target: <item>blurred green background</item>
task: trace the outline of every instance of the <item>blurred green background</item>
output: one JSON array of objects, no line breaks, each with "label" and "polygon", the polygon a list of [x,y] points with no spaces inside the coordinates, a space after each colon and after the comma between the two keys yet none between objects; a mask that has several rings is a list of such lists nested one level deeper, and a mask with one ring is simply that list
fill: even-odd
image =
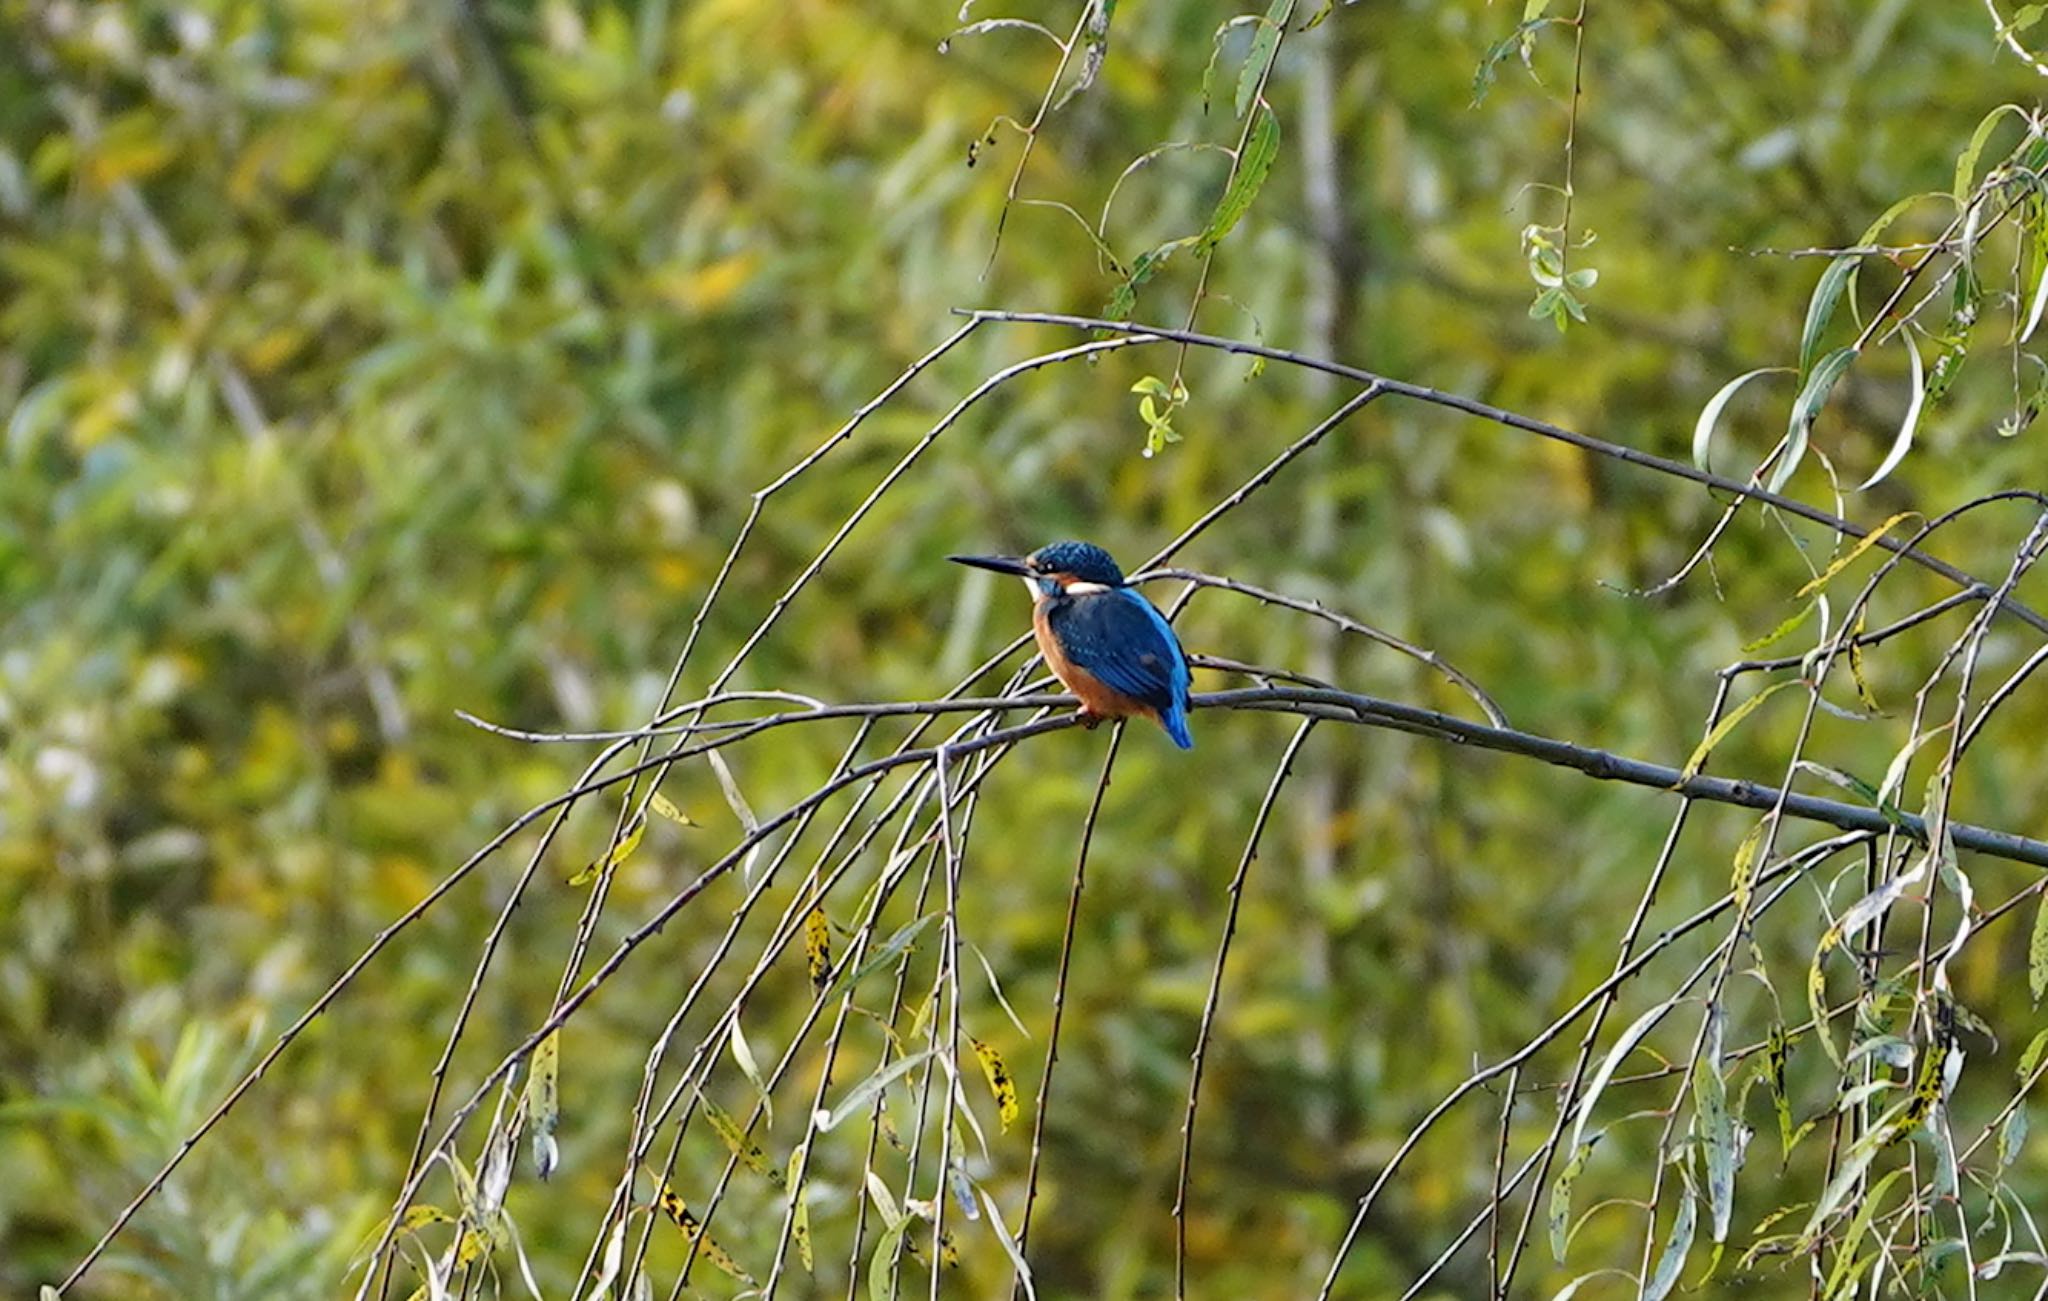
[{"label": "blurred green background", "polygon": [[[0,1256],[0,1291],[58,1279],[261,1048],[384,926],[511,816],[568,785],[588,755],[481,734],[453,710],[532,728],[626,727],[650,713],[699,603],[757,490],[956,326],[957,305],[1098,312],[1118,283],[1085,232],[1132,160],[1166,142],[1235,143],[1231,94],[1250,28],[1226,35],[1212,104],[1202,82],[1229,6],[1123,0],[1098,81],[1049,117],[1020,180],[1021,204],[993,242],[1022,137],[990,122],[1035,111],[1059,51],[1017,29],[956,39],[950,6],[883,1],[0,0]],[[1793,362],[1821,262],[1752,252],[1848,243],[1898,198],[1946,189],[1980,118],[2042,85],[1965,0],[1708,0],[1591,7],[1573,169],[1572,266],[1597,268],[1583,325],[1533,320],[1523,227],[1559,224],[1573,43],[1552,27],[1475,102],[1474,73],[1520,15],[1476,0],[1360,0],[1283,44],[1268,96],[1283,133],[1273,178],[1213,263],[1200,326],[1347,360],[1681,459],[1702,403],[1739,371]],[[1282,1297],[1313,1291],[1356,1197],[1416,1117],[1472,1067],[1515,1047],[1604,974],[1672,810],[1666,797],[1390,734],[1328,727],[1312,737],[1249,884],[1211,1058],[1189,1240],[1196,1295]],[[1716,668],[1786,616],[1820,535],[1745,515],[1699,575],[1654,601],[1622,596],[1676,569],[1719,511],[1700,490],[1429,408],[1377,403],[1197,542],[1182,562],[1326,602],[1446,655],[1530,730],[1678,764],[1698,739]],[[1022,597],[941,559],[1081,535],[1138,561],[1327,412],[1341,394],[1312,375],[1195,353],[1176,442],[1149,458],[1131,384],[1173,366],[1158,347],[1033,373],[974,409],[885,497],[737,679],[837,700],[928,699],[1026,625]],[[1134,731],[1095,835],[1033,1246],[1040,1296],[1154,1297],[1170,1286],[1172,1190],[1188,1056],[1239,846],[1291,725],[1271,716],[1198,714],[1192,755]],[[93,1297],[330,1297],[395,1190],[447,1025],[518,864],[504,857],[403,936],[196,1154],[81,1291]],[[1075,844],[1107,734],[1072,731],[1031,743],[989,781],[962,918],[1036,1038],[1018,1036],[985,996],[968,1024],[1016,1064],[1030,1116]],[[651,944],[564,1038],[562,1174],[509,1202],[547,1295],[566,1295],[611,1182],[642,1055],[738,898],[723,886]],[[897,456],[982,375],[1077,335],[1015,325],[982,329],[769,506],[683,687],[698,690]],[[1864,524],[2042,478],[2037,431],[2000,437],[2014,382],[1993,339],[1928,414],[1904,467],[1843,510]],[[1485,1198],[1497,1108],[1486,1100],[1453,1116],[1395,1185],[1347,1268],[1346,1296],[1396,1295]],[[580,815],[512,926],[453,1074],[458,1096],[546,1013],[585,893],[562,882],[611,831],[605,811]],[[1182,618],[1188,645],[1458,712],[1470,706],[1419,665],[1215,592]],[[704,768],[664,787],[703,828],[657,826],[614,890],[598,952],[725,850],[739,826]],[[1104,236],[1119,260],[1201,227],[1223,184],[1220,153],[1173,149],[1122,182]],[[2038,837],[2041,706],[2023,695],[1975,755],[1960,814]],[[1906,362],[1895,346],[1860,366],[1815,433],[1850,484],[1879,462],[1905,405]],[[1957,989],[2003,1036],[1983,1069],[1996,1082],[2032,1033],[2022,920],[1977,942]],[[777,811],[812,787],[851,732],[788,729],[732,756],[753,807]],[[1748,816],[1702,811],[1651,926],[1719,896]],[[1535,1245],[1517,1289],[1544,1296],[1585,1267],[1636,1264],[1644,1226],[1625,1209],[1591,1221],[1566,1269]],[[1907,735],[1898,712],[1872,725],[1824,718],[1814,755],[1873,779]],[[1717,755],[1717,768],[1777,782],[1797,711],[1788,692]],[[1783,380],[1731,406],[1715,457],[1745,469],[1783,429]],[[2016,508],[1953,529],[1941,554],[1996,578],[2027,526]],[[1642,1195],[1654,1125],[1603,1149],[1578,1196]],[[1760,936],[1791,1002],[1822,922],[1810,897]],[[1955,625],[1870,657],[1879,699],[1905,702]],[[1184,322],[1200,263],[1180,257],[1141,290],[1137,319]],[[803,1009],[801,975],[749,1007],[750,1034],[780,1049]],[[760,1189],[718,1231],[743,1261],[773,1247]],[[1772,1207],[1767,1136],[1744,1177],[1737,1241]],[[955,1291],[994,1296],[1007,1261],[977,1232]],[[1013,1129],[986,1180],[1014,1208],[1029,1144]],[[1874,622],[1946,593],[1904,572],[1879,596]],[[1833,1074],[1801,1048],[1802,1114],[1826,1110]],[[1724,1294],[1805,1296],[1802,1271],[1763,1271]],[[843,1193],[812,1208],[820,1243],[842,1241],[852,1205]],[[1987,682],[2034,644],[2006,628],[1986,643]],[[1971,864],[1986,899],[2028,884],[2024,868]],[[1953,212],[1930,200],[1889,237],[1931,239]],[[846,1292],[843,1245],[793,1294]],[[725,1155],[707,1135],[676,1183],[700,1187]],[[1789,490],[1833,508],[1828,479],[1811,458]],[[1478,1256],[1453,1267],[1443,1296],[1484,1289]],[[1739,1031],[1760,1038],[1767,996],[1746,984]],[[1078,4],[1015,9],[1067,33]],[[1896,280],[1878,263],[1860,288],[1866,312]],[[2003,339],[2013,308],[1992,294],[1985,332]],[[2013,1183],[2048,1195],[2036,1158]]]}]

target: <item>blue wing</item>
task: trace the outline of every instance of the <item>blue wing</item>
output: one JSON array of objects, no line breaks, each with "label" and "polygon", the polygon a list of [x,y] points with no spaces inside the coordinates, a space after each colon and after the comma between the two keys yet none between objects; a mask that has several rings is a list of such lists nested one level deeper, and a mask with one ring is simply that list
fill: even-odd
[{"label": "blue wing", "polygon": [[1183,749],[1193,745],[1186,726],[1186,709],[1191,678],[1185,655],[1167,620],[1142,595],[1125,588],[1068,599],[1047,614],[1067,658],[1111,689],[1156,709],[1170,734]]}]

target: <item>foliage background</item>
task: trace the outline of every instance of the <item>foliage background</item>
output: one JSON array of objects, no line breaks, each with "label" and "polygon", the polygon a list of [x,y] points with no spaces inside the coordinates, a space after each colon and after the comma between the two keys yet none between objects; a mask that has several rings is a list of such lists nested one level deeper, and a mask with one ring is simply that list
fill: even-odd
[{"label": "foliage background", "polygon": [[[0,1291],[56,1279],[248,1061],[386,923],[509,816],[567,783],[583,756],[483,736],[452,710],[534,727],[620,726],[646,714],[749,496],[949,330],[960,304],[1095,312],[1117,283],[1068,215],[1018,206],[990,257],[1019,136],[967,151],[998,115],[1029,116],[1057,52],[1016,31],[940,43],[951,13],[890,0],[398,4],[395,0],[3,0],[0,91],[0,1169]],[[1550,31],[1474,105],[1473,70],[1515,24],[1514,5],[1361,0],[1284,49],[1270,94],[1286,141],[1265,195],[1217,255],[1213,284],[1256,317],[1264,336],[1680,457],[1702,402],[1734,373],[1791,359],[1819,262],[1746,251],[1847,243],[1899,196],[1949,188],[1957,154],[1987,110],[2039,92],[1972,2],[1729,0],[1596,7],[1588,22],[1572,223],[1599,275],[1583,326],[1531,321],[1521,227],[1556,220],[1571,77],[1569,38]],[[1378,732],[1322,730],[1251,883],[1212,1063],[1191,1249],[1202,1296],[1298,1296],[1319,1274],[1361,1188],[1424,1107],[1601,977],[1670,811],[1656,795]],[[1675,569],[1718,512],[1704,493],[1426,409],[1378,404],[1197,546],[1188,563],[1331,602],[1449,656],[1528,728],[1674,763],[1693,748],[1716,668],[1781,619],[1807,570],[1777,527],[1746,520],[1707,574],[1654,601],[1619,596]],[[930,697],[1024,623],[1021,602],[939,558],[1085,535],[1130,559],[1149,551],[1326,409],[1313,379],[1195,355],[1179,442],[1148,459],[1130,384],[1166,365],[1157,353],[1034,375],[982,406],[871,518],[741,679],[845,700]],[[1184,1070],[1236,850],[1287,727],[1244,715],[1198,717],[1192,756],[1133,735],[1097,835],[1034,1262],[1049,1295],[1156,1296],[1163,1285]],[[452,1004],[506,884],[507,863],[407,934],[175,1179],[89,1295],[328,1296],[390,1197]],[[1234,141],[1232,113],[1200,90],[1224,7],[1125,0],[1099,82],[1047,121],[1021,190],[1093,214],[1131,159],[1163,141]],[[965,924],[1040,1034],[1075,843],[1104,736],[1071,732],[1034,744],[994,780]],[[544,1285],[573,1276],[641,1053],[714,929],[685,915],[564,1049],[564,1176],[512,1202]],[[1017,328],[982,332],[771,511],[708,635],[733,645],[897,453],[977,377],[1065,337]],[[1987,356],[1927,418],[1912,458],[1850,513],[1867,523],[2041,477],[2037,433],[1998,436],[2011,385]],[[1484,1194],[1492,1121],[1480,1108],[1434,1138],[1351,1264],[1355,1296],[1399,1286]],[[1182,624],[1192,649],[1324,671],[1355,688],[1455,709],[1437,679],[1385,654],[1332,646],[1279,612],[1203,597]],[[484,1069],[545,1010],[580,899],[560,878],[518,915],[456,1076]],[[1218,154],[1171,152],[1121,187],[1106,237],[1122,259],[1201,225],[1222,184]],[[1988,739],[1959,814],[2040,836],[2039,704],[2022,699]],[[706,829],[663,835],[622,875],[612,939],[738,831],[705,771],[667,788]],[[1854,482],[1882,457],[1903,401],[1903,359],[1858,377],[1816,436]],[[1975,949],[1960,992],[2017,1049],[2034,1030],[2019,927]],[[1657,913],[1669,920],[1720,894],[1744,818],[1707,812]],[[817,747],[780,737],[735,760],[755,807],[777,809],[813,784]],[[1716,766],[1773,779],[1790,712],[1759,715]],[[2009,518],[1959,527],[1943,554],[2002,573]],[[1732,408],[1726,445],[1754,459],[1783,411],[1756,397]],[[1137,317],[1180,323],[1194,268],[1174,265],[1144,289]],[[1633,1259],[1641,1225],[1596,1219],[1575,1251]],[[1907,694],[1939,646],[1877,662],[1879,696]],[[1874,772],[1900,741],[1834,725],[1834,743]],[[1649,1159],[1649,1132],[1601,1154],[1617,1186]],[[1022,1064],[1040,1057],[991,1010],[976,1028]],[[608,818],[575,821],[572,858],[601,851]],[[1881,616],[1942,594],[1902,577]],[[991,1289],[1004,1264],[984,1243],[964,1268]],[[2000,671],[2031,648],[2008,630],[1985,653]],[[1242,333],[1246,316],[1212,299],[1200,324]],[[1978,879],[2001,896],[2030,878],[1994,863]],[[1804,1294],[1803,1278],[1767,1273],[1743,1287]],[[1767,935],[1796,970],[1813,938]],[[2048,1195],[2034,1149],[2015,1186]],[[1567,1278],[1539,1251],[1528,1289]],[[1076,6],[1024,10],[1065,32]]]}]

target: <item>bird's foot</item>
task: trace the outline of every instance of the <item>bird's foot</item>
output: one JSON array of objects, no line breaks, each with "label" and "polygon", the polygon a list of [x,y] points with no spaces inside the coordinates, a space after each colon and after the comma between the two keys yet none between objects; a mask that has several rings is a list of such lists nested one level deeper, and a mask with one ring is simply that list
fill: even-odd
[{"label": "bird's foot", "polygon": [[1077,711],[1076,717],[1083,727],[1092,731],[1098,727],[1103,720],[1101,716],[1084,707]]}]

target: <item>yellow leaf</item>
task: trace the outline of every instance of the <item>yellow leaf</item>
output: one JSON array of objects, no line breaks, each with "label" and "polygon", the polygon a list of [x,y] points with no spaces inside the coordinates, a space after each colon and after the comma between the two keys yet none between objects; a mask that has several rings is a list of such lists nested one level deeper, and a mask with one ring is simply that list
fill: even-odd
[{"label": "yellow leaf", "polygon": [[731,1151],[751,1169],[767,1177],[779,1187],[785,1182],[782,1172],[775,1169],[768,1163],[764,1149],[749,1138],[733,1116],[707,1097],[701,1099],[707,1119]]},{"label": "yellow leaf", "polygon": [[831,962],[831,947],[830,926],[822,907],[815,907],[808,916],[805,925],[805,952],[810,979],[814,987],[822,991],[829,981]]},{"label": "yellow leaf", "polygon": [[1906,511],[1895,515],[1867,534],[1850,550],[1838,558],[1821,574],[1813,579],[1800,589],[1795,598],[1802,598],[1819,590],[1876,544],[1897,524],[1910,518],[1923,518],[1917,511]]},{"label": "yellow leaf", "polygon": [[756,1286],[755,1280],[739,1266],[734,1257],[702,1232],[701,1224],[667,1183],[663,1181],[658,1200],[661,1208],[682,1232],[686,1240],[698,1243],[697,1251],[722,1272],[750,1288]]},{"label": "yellow leaf", "polygon": [[673,270],[657,275],[651,283],[656,292],[680,308],[691,311],[707,311],[723,306],[752,278],[760,255],[750,249],[700,267]]},{"label": "yellow leaf", "polygon": [[807,1187],[797,1182],[805,1150],[801,1146],[791,1154],[784,1180],[785,1186],[791,1186],[794,1211],[792,1216],[791,1235],[796,1245],[801,1262],[807,1272],[814,1272],[814,1260],[809,1225]]},{"label": "yellow leaf", "polygon": [[1001,1127],[1006,1132],[1019,1114],[1018,1095],[1016,1085],[998,1051],[989,1044],[970,1036],[970,1043],[990,1086],[998,1106]]},{"label": "yellow leaf", "polygon": [[698,825],[666,797],[657,791],[652,793],[650,805],[656,814],[681,826],[694,827]]},{"label": "yellow leaf", "polygon": [[1697,775],[1709,753],[1752,712],[1771,696],[1786,688],[1800,684],[1799,679],[1789,679],[1776,683],[1744,701],[1714,726],[1688,759],[1682,771],[1681,781],[1688,781]]},{"label": "yellow leaf", "polygon": [[642,818],[605,857],[593,861],[568,879],[567,885],[576,886],[586,885],[595,880],[604,872],[622,865],[638,848],[645,834],[646,822]]}]

